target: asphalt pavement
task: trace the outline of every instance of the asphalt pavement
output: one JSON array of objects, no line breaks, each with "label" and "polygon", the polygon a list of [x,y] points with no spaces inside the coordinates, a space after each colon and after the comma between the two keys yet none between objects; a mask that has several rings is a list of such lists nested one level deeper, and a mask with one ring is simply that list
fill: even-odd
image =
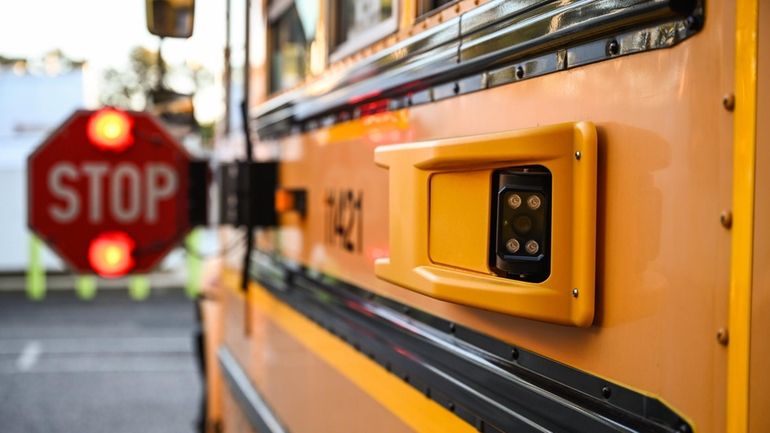
[{"label": "asphalt pavement", "polygon": [[193,433],[200,405],[201,391],[200,377],[194,355],[192,334],[195,322],[194,305],[181,291],[157,291],[146,301],[134,302],[122,291],[102,291],[91,301],[78,300],[72,292],[52,292],[41,302],[28,301],[22,293],[0,292],[0,433]]}]

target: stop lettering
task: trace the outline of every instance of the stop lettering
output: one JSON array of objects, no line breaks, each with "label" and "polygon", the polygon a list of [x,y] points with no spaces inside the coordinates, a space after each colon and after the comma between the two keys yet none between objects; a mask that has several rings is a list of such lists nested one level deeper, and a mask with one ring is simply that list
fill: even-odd
[{"label": "stop lettering", "polygon": [[[68,224],[84,217],[92,224],[102,223],[106,217],[125,224],[134,224],[141,218],[144,223],[151,224],[157,223],[159,218],[158,211],[160,201],[175,197],[179,189],[179,179],[173,168],[168,164],[160,162],[150,162],[141,166],[128,162],[121,162],[113,165],[107,162],[92,161],[79,163],[63,161],[55,164],[48,173],[47,183],[52,196],[58,199],[49,204],[47,209],[53,221],[63,224]],[[79,191],[85,191],[85,196],[80,195]]]}]

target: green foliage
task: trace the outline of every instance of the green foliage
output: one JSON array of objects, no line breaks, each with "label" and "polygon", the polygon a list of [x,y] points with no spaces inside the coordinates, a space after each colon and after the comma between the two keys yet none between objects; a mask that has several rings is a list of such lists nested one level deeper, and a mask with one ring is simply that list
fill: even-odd
[{"label": "green foliage", "polygon": [[143,47],[135,47],[131,52],[129,58],[129,66],[127,70],[108,69],[104,74],[104,81],[100,98],[101,104],[134,110],[144,110],[148,105],[151,92],[157,85],[160,74],[157,52]]}]

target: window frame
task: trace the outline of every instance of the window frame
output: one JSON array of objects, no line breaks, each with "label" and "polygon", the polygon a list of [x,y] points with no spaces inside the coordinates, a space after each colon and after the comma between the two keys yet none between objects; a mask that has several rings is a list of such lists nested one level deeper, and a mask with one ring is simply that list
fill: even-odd
[{"label": "window frame", "polygon": [[395,33],[399,30],[400,14],[400,0],[393,0],[392,5],[392,13],[390,17],[353,39],[345,41],[335,47],[335,37],[338,24],[337,19],[337,9],[341,0],[330,0],[328,10],[327,30],[328,38],[328,59],[329,63],[334,63],[359,51]]},{"label": "window frame", "polygon": [[[276,78],[273,69],[273,51],[274,33],[272,30],[273,25],[283,17],[288,12],[291,7],[296,7],[296,0],[275,0],[270,2],[266,2],[267,9],[265,19],[266,23],[265,28],[265,63],[266,67],[265,74],[266,81],[265,86],[266,94],[268,98],[285,91],[291,87],[274,89],[273,85]],[[306,70],[301,81],[303,82],[308,79],[308,74]],[[310,43],[306,49],[310,49]]]}]

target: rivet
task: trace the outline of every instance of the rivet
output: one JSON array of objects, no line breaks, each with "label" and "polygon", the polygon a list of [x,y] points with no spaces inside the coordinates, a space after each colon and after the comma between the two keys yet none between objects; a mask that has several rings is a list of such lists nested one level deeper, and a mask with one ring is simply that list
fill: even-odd
[{"label": "rivet", "polygon": [[735,96],[732,94],[728,94],[723,97],[722,103],[724,108],[728,111],[733,111],[735,107]]},{"label": "rivet", "polygon": [[579,294],[579,292],[578,288],[573,288],[572,293],[572,295],[574,298],[578,298]]},{"label": "rivet", "polygon": [[727,329],[725,328],[720,328],[717,330],[716,337],[718,342],[722,345],[726,346],[729,342],[729,334]]},{"label": "rivet", "polygon": [[726,210],[721,212],[720,217],[720,222],[723,227],[727,229],[730,229],[732,225],[732,213]]},{"label": "rivet", "polygon": [[576,160],[580,160],[582,155],[580,151],[576,151],[575,154],[575,156]]},{"label": "rivet", "polygon": [[480,432],[484,432],[485,428],[485,424],[483,420],[479,418],[476,421],[476,429]]},{"label": "rivet", "polygon": [[604,398],[609,398],[611,395],[611,388],[608,386],[604,386],[601,391]]},{"label": "rivet", "polygon": [[608,55],[613,56],[617,55],[620,51],[620,47],[618,41],[614,39],[610,40],[607,44],[606,50]]},{"label": "rivet", "polygon": [[511,355],[512,359],[517,360],[519,356],[519,351],[515,348],[513,348],[511,352]]},{"label": "rivet", "polygon": [[453,88],[453,90],[455,94],[459,94],[460,92],[460,88],[459,83],[455,82]]},{"label": "rivet", "polygon": [[451,333],[455,333],[456,329],[456,325],[454,323],[450,323],[449,326],[449,330]]},{"label": "rivet", "polygon": [[696,28],[697,24],[697,21],[695,17],[693,16],[688,16],[685,20],[685,22],[687,26],[687,28],[692,29]]},{"label": "rivet", "polygon": [[450,411],[454,411],[455,409],[455,404],[453,402],[449,402],[448,404],[448,408]]},{"label": "rivet", "polygon": [[525,247],[526,252],[530,254],[530,255],[534,255],[537,254],[540,248],[538,243],[534,240],[530,240],[526,242]]},{"label": "rivet", "polygon": [[518,66],[515,71],[515,75],[518,80],[523,79],[525,74],[524,68],[522,66]]}]

